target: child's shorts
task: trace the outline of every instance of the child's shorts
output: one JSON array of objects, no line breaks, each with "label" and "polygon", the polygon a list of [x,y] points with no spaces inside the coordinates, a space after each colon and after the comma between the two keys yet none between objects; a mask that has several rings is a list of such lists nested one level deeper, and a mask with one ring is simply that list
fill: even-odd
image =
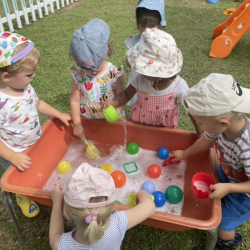
[{"label": "child's shorts", "polygon": [[[242,224],[247,221],[250,217],[250,198],[244,193],[230,193],[221,199],[222,207],[222,219],[219,225],[219,228],[225,231],[230,232],[234,231],[236,227]],[[227,183],[229,182],[226,176],[223,171],[221,166],[218,167],[219,179],[221,183]]]},{"label": "child's shorts", "polygon": [[5,171],[13,164],[11,162],[4,159],[5,158],[0,157],[0,165],[2,166]]}]

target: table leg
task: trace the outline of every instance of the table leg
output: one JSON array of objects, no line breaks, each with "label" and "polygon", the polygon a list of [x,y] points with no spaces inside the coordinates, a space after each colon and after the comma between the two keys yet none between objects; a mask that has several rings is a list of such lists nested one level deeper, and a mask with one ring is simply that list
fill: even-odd
[{"label": "table leg", "polygon": [[218,237],[217,233],[218,229],[218,226],[217,228],[210,230],[209,231],[208,229],[209,235],[210,233],[209,238],[205,247],[205,250],[214,250],[214,248],[216,244]]},{"label": "table leg", "polygon": [[1,194],[4,206],[6,210],[14,228],[18,237],[20,244],[24,245],[25,244],[25,240],[23,236],[18,223],[17,218],[15,214],[16,210],[16,206],[11,196],[11,193],[7,192],[3,190],[1,190]]}]

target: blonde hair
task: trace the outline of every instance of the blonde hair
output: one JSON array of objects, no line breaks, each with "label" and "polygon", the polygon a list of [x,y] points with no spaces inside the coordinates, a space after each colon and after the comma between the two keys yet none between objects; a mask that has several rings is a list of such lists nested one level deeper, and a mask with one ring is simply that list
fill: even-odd
[{"label": "blonde hair", "polygon": [[[110,219],[109,218],[111,215],[114,209],[115,202],[109,205],[101,207],[93,208],[75,208],[71,206],[70,206],[65,202],[64,201],[64,205],[71,218],[77,226],[77,229],[83,232],[83,236],[88,239],[89,243],[92,244],[98,242],[104,235],[104,234],[110,223]],[[98,214],[97,215],[97,221],[93,221],[89,224],[85,222],[86,217],[94,213]],[[107,199],[107,197],[92,197],[89,202],[92,203],[96,203],[101,202]]]},{"label": "blonde hair", "polygon": [[[29,69],[34,69],[38,67],[40,63],[40,54],[36,47],[34,47],[28,54],[18,61],[12,65],[2,68],[0,68],[0,74],[7,72],[12,76],[14,76],[23,71]],[[17,46],[13,52],[12,55],[13,56],[25,49],[28,45],[30,43],[26,42]]]},{"label": "blonde hair", "polygon": [[233,111],[230,112],[216,116],[215,117],[215,118],[217,121],[223,118],[225,118],[230,121],[231,120],[240,118],[242,115],[242,113]]}]

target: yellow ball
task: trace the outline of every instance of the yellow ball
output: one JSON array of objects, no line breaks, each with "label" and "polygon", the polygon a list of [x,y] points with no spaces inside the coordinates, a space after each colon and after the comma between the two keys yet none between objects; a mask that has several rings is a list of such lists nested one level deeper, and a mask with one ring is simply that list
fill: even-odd
[{"label": "yellow ball", "polygon": [[69,171],[71,170],[71,166],[69,162],[65,161],[63,161],[59,163],[57,167],[57,169],[60,174],[64,174]]},{"label": "yellow ball", "polygon": [[154,196],[152,195],[150,195],[153,200],[154,202]]}]

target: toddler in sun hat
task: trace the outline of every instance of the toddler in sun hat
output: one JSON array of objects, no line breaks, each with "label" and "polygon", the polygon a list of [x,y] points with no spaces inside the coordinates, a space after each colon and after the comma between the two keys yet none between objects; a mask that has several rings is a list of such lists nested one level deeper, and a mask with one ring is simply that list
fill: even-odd
[{"label": "toddler in sun hat", "polygon": [[[218,227],[218,239],[214,249],[219,250],[236,249],[242,241],[242,235],[234,230],[239,226],[250,219],[250,119],[241,113],[250,113],[250,89],[244,88],[230,75],[214,73],[208,76],[192,87],[184,96],[183,104],[185,108],[205,131],[205,136],[196,141],[193,145],[185,150],[177,150],[171,153],[175,157],[174,161],[182,160],[188,157],[205,151],[212,147],[215,147],[220,163],[218,168],[219,178],[219,183],[209,186],[213,191],[208,197],[212,199],[221,199],[222,209],[222,219]],[[200,247],[199,250],[204,250],[206,247]]]},{"label": "toddler in sun hat", "polygon": [[[32,164],[32,159],[25,154],[24,151],[38,141],[42,134],[38,112],[58,118],[67,125],[70,118],[69,114],[64,114],[50,106],[50,105],[39,99],[34,89],[30,84],[35,76],[35,71],[40,63],[40,54],[32,41],[18,34],[9,32],[0,33],[0,149],[0,164],[5,171],[12,165],[16,167],[20,171],[25,171],[29,169]],[[39,208],[37,204],[29,198],[23,195],[17,194],[17,202],[23,213],[26,217],[35,217],[39,212]]]},{"label": "toddler in sun hat", "polygon": [[[73,249],[92,249],[101,250],[120,249],[122,241],[127,230],[143,221],[155,213],[155,208],[154,202],[148,193],[144,191],[140,191],[135,195],[139,201],[137,206],[123,211],[114,211],[115,203],[115,192],[116,190],[114,181],[110,174],[104,170],[94,167],[87,163],[82,163],[71,177],[66,183],[63,191],[59,184],[55,186],[51,193],[51,197],[53,201],[53,205],[50,226],[50,231],[49,235],[51,248],[54,250]],[[63,220],[61,206],[64,197],[64,214],[68,220],[73,220],[77,227],[72,232],[64,233]]]},{"label": "toddler in sun hat", "polygon": [[128,102],[137,92],[138,96],[138,100],[135,103],[130,114],[130,121],[134,122],[171,128],[178,128],[179,118],[179,108],[178,101],[182,101],[184,95],[189,88],[186,82],[177,74],[182,70],[183,60],[182,53],[178,48],[174,39],[170,34],[156,28],[151,29],[147,29],[142,33],[139,41],[134,47],[127,51],[127,58],[131,66],[138,74],[132,79],[131,84],[123,93],[112,100],[104,103],[103,108],[107,108],[109,105],[118,106]]}]

